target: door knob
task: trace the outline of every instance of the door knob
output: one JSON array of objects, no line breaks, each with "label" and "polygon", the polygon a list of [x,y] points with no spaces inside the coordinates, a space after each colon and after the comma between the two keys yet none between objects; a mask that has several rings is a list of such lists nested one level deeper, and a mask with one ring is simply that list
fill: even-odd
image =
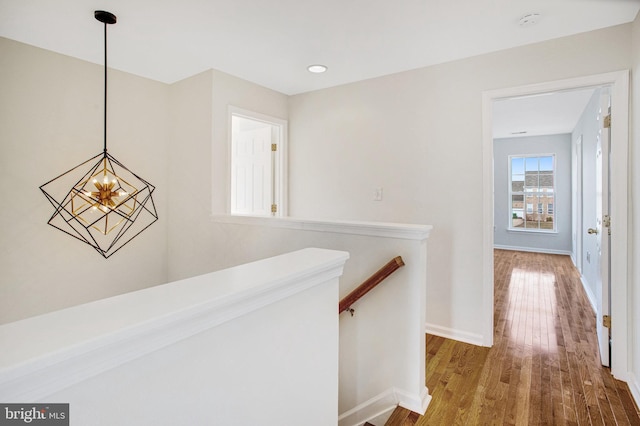
[{"label": "door knob", "polygon": [[590,228],[587,230],[588,234],[598,234],[598,230],[593,228]]}]

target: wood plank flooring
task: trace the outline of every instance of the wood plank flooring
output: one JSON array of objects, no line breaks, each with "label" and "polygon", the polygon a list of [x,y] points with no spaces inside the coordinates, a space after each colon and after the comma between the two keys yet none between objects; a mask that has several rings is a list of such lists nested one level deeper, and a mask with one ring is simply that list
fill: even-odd
[{"label": "wood plank flooring", "polygon": [[600,365],[595,329],[595,316],[586,297],[577,272],[568,256],[495,250],[495,293],[494,348],[484,348],[429,335],[427,339],[426,377],[432,400],[427,412],[417,420],[416,425],[640,425],[640,417],[625,383],[615,380],[607,369]]}]

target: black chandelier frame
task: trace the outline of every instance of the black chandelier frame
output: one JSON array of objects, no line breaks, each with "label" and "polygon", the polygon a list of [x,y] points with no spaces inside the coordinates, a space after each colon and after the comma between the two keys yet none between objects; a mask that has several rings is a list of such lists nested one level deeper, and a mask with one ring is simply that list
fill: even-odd
[{"label": "black chandelier frame", "polygon": [[[107,11],[95,11],[94,15],[96,19],[104,24],[104,146],[102,152],[40,186],[41,190],[55,209],[49,220],[48,224],[91,246],[99,252],[104,258],[108,258],[159,219],[152,195],[155,189],[153,185],[129,169],[107,151],[107,26],[117,22],[116,16]],[[87,170],[86,165],[91,165]]]}]

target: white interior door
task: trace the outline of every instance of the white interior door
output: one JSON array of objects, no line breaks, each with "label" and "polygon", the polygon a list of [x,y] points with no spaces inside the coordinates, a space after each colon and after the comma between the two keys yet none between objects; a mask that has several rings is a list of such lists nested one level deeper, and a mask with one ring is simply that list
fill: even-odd
[{"label": "white interior door", "polygon": [[610,292],[610,257],[609,212],[609,184],[610,132],[609,126],[604,124],[610,110],[610,96],[603,93],[598,118],[600,126],[596,150],[596,209],[595,228],[590,228],[587,232],[596,238],[597,256],[596,266],[597,270],[596,294],[597,314],[596,323],[601,359],[603,366],[610,366],[610,329],[604,324],[603,317],[611,315]]},{"label": "white interior door", "polygon": [[242,121],[238,125],[234,121],[232,141],[232,152],[231,214],[260,215],[271,215],[271,207],[273,200],[273,186],[272,182],[273,166],[271,144],[271,126],[263,125],[256,127],[243,128]]}]

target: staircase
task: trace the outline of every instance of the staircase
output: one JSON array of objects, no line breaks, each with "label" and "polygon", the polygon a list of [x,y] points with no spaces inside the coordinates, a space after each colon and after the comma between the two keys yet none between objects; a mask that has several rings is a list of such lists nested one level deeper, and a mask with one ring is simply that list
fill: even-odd
[{"label": "staircase", "polygon": [[[384,426],[414,426],[420,418],[419,414],[402,407],[398,406],[387,421]],[[376,426],[368,422],[363,425],[366,426]]]}]

